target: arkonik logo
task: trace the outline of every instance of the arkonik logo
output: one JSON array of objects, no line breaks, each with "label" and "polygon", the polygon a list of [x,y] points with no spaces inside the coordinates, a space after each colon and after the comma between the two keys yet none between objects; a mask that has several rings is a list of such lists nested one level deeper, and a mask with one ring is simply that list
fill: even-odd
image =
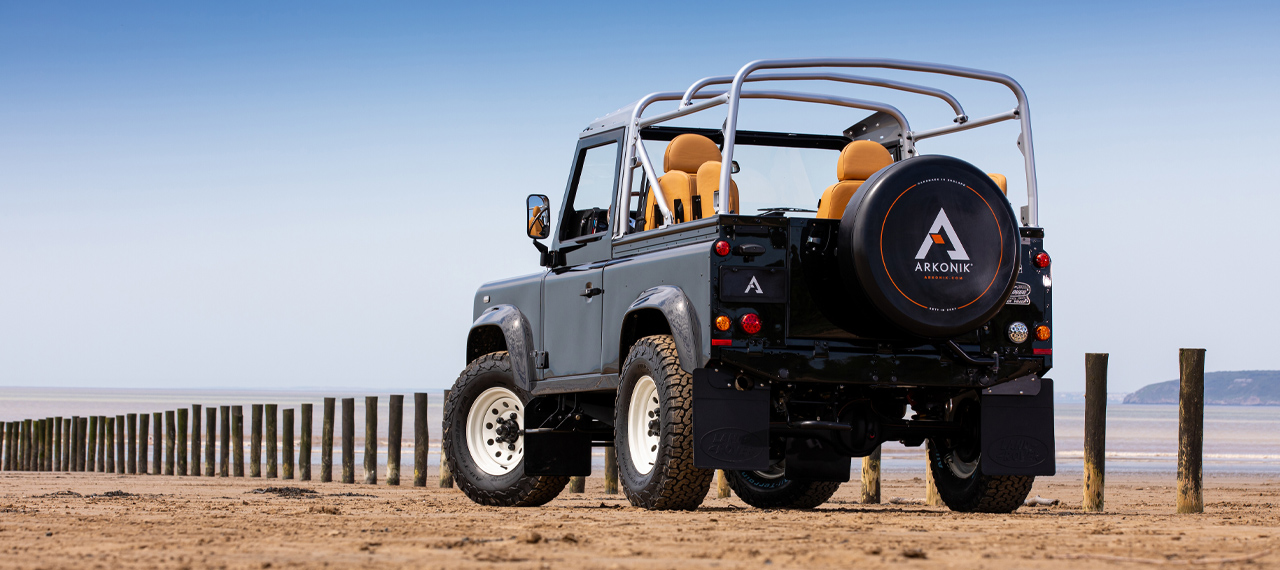
[{"label": "arkonik logo", "polygon": [[918,261],[925,258],[934,244],[943,245],[947,243],[940,230],[945,230],[953,248],[947,252],[951,259],[957,261],[968,261],[969,257],[956,232],[943,209],[940,209],[938,214],[915,257]]},{"label": "arkonik logo", "polygon": [[743,293],[751,293],[753,288],[757,294],[763,295],[764,291],[754,275],[750,280],[746,288]]}]

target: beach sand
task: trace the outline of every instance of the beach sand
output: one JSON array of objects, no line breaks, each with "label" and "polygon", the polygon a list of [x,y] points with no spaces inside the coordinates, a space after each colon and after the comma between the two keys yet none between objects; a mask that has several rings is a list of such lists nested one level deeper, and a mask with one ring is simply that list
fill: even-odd
[{"label": "beach sand", "polygon": [[[454,489],[425,488],[307,483],[279,480],[0,472],[0,568],[283,568],[306,567],[527,568],[1085,568],[1178,565],[1205,558],[1247,558],[1192,567],[1280,568],[1280,477],[1250,475],[1205,477],[1205,514],[1174,515],[1174,477],[1170,474],[1109,474],[1106,514],[1083,514],[1079,474],[1039,479],[1032,494],[1063,500],[1057,507],[1024,507],[1011,515],[960,514],[917,504],[858,504],[859,483],[846,483],[829,504],[812,511],[760,511],[735,498],[710,498],[696,512],[648,512],[630,507],[622,495],[605,495],[599,478],[588,479],[586,494],[564,494],[544,507],[516,509],[480,507]],[[889,472],[884,479],[883,497],[923,498],[923,479]],[[296,497],[253,492],[274,484],[316,491]]]}]

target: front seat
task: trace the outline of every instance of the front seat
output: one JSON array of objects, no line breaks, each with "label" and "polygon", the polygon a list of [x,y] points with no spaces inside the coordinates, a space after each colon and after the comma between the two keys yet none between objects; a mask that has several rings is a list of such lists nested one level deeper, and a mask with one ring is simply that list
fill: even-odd
[{"label": "front seat", "polygon": [[871,141],[860,140],[851,142],[842,150],[837,165],[837,177],[839,181],[825,190],[818,206],[817,218],[841,219],[849,201],[864,182],[877,171],[894,163],[892,156],[882,145]]},{"label": "front seat", "polygon": [[[701,218],[714,211],[713,206],[708,204],[698,195],[697,188],[698,169],[706,162],[717,161],[721,158],[720,148],[710,139],[701,135],[686,133],[675,137],[668,145],[664,154],[664,174],[658,180],[666,205],[672,213],[675,224]],[[651,189],[645,199],[650,210],[645,220],[645,230],[657,228],[663,221]]]}]

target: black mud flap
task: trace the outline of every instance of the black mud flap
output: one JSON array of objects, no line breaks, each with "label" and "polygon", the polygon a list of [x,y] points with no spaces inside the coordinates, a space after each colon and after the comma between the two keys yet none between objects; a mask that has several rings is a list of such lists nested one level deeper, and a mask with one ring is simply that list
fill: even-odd
[{"label": "black mud flap", "polygon": [[788,438],[786,448],[784,476],[788,479],[793,479],[828,482],[846,482],[850,481],[851,458],[835,451],[833,443],[821,437],[812,438]]},{"label": "black mud flap", "polygon": [[769,388],[757,387],[750,390],[739,390],[734,387],[733,375],[699,367],[693,371],[693,422],[695,441],[694,467],[708,469],[753,470],[765,470],[769,468]]},{"label": "black mud flap", "polygon": [[981,470],[988,475],[1016,475],[1047,476],[1056,474],[1053,407],[1053,380],[1034,377],[1026,377],[983,390],[981,394]]},{"label": "black mud flap", "polygon": [[592,441],[589,433],[567,430],[559,430],[545,425],[553,413],[557,411],[557,399],[548,397],[535,397],[526,406],[526,428],[523,438],[524,454],[523,465],[525,475],[569,476],[589,476],[591,472],[591,459]]}]

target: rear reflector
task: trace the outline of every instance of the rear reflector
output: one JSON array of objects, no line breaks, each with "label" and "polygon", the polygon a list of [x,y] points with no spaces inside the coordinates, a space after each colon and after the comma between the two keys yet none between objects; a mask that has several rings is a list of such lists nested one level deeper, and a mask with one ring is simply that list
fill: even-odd
[{"label": "rear reflector", "polygon": [[[1052,355],[1052,348],[1036,348],[1032,350],[1034,355]],[[714,339],[713,342],[714,345]]]},{"label": "rear reflector", "polygon": [[732,340],[730,339],[711,339],[711,346],[732,346]]}]

